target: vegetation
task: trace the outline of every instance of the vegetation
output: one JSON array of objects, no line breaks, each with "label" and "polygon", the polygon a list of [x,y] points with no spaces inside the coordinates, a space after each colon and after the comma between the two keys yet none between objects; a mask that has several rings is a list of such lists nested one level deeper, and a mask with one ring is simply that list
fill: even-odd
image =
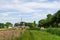
[{"label": "vegetation", "polygon": [[60,36],[60,28],[47,28],[45,31],[50,33],[53,34]]},{"label": "vegetation", "polygon": [[31,28],[37,27],[35,26],[37,25],[35,21],[32,23],[27,22],[29,23],[25,23],[25,26],[29,26]]},{"label": "vegetation", "polygon": [[27,30],[40,30],[40,28],[30,28]]},{"label": "vegetation", "polygon": [[[24,30],[20,29],[20,28],[15,28],[15,29],[4,29],[3,31],[2,29],[0,30],[0,35],[2,35],[0,38],[2,37],[2,38],[4,38],[4,40],[6,39],[6,40],[60,40],[60,29],[57,28],[46,28],[46,29],[44,29],[44,31],[38,28],[30,28],[30,29],[26,29],[26,30],[24,29]],[[1,33],[4,33],[3,35]],[[4,34],[6,35],[5,37]],[[17,35],[19,36],[17,37]],[[0,39],[3,40],[3,39]],[[2,30],[2,31],[1,30]],[[24,31],[25,30],[25,31]],[[6,33],[7,33],[7,34]],[[4,37],[3,36],[4,36]]]},{"label": "vegetation", "polygon": [[[30,27],[30,29],[27,29],[27,28],[26,29],[23,28],[23,29],[22,28],[10,28],[9,30],[8,27],[12,27],[13,25],[12,23],[9,22],[6,22],[5,24],[4,23],[0,23],[0,36],[1,36],[0,38],[0,40],[60,40],[60,10],[58,11],[55,14],[51,15],[51,14],[48,14],[46,19],[41,19],[41,20],[39,20],[38,24],[36,24],[36,21],[33,22],[25,22],[25,26],[27,26]],[[19,23],[15,23],[14,26],[22,26],[22,24],[21,25]],[[44,27],[44,29],[41,30],[39,27],[41,27],[41,28]],[[17,36],[16,34],[18,34],[18,37],[14,37]],[[38,25],[38,27],[35,26]],[[2,37],[3,39],[1,39]],[[21,31],[20,30],[21,30]],[[1,35],[2,35],[2,36]],[[19,35],[20,35],[20,36]],[[6,37],[6,38],[5,38]],[[8,39],[7,39],[8,38]]]},{"label": "vegetation", "polygon": [[4,23],[6,24],[2,23],[0,23],[0,28],[8,28],[9,26],[13,26],[13,24],[9,22]]},{"label": "vegetation", "polygon": [[12,23],[8,22],[7,21],[5,25],[7,29],[10,25],[11,28],[13,25]]},{"label": "vegetation", "polygon": [[19,23],[15,23],[14,26],[20,26],[20,24]]},{"label": "vegetation", "polygon": [[42,27],[42,26],[46,28],[49,27],[54,27],[59,28],[60,26],[60,10],[58,11],[57,11],[54,15],[48,14],[46,19],[43,19],[39,21],[38,26],[38,27]]},{"label": "vegetation", "polygon": [[0,23],[0,28],[4,28],[4,23]]},{"label": "vegetation", "polygon": [[53,35],[49,33],[41,31],[35,30],[26,30],[24,34],[20,36],[17,40],[60,40],[60,37],[55,35]]},{"label": "vegetation", "polygon": [[[38,27],[46,27],[44,28],[52,27],[59,28],[60,26],[60,10],[58,10],[55,14],[51,15],[52,14],[48,14],[46,19],[43,19],[39,20],[38,24],[36,24],[36,21],[32,22],[25,22],[25,26],[29,26],[31,28],[37,27],[35,26],[38,25]],[[7,27],[14,25],[12,23],[8,22],[7,23],[3,24],[5,23],[0,23],[0,28],[6,28],[4,27],[9,28]],[[23,24],[20,25],[19,23],[15,23],[14,26],[21,26]]]},{"label": "vegetation", "polygon": [[20,29],[0,29],[0,40],[14,40],[19,36],[21,32],[24,32]]}]

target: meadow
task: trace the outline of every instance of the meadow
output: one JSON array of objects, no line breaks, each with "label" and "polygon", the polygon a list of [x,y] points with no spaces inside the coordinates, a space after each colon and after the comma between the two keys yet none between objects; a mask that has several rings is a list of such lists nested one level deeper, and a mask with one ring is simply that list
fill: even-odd
[{"label": "meadow", "polygon": [[60,40],[60,37],[56,35],[53,35],[49,33],[41,31],[35,30],[26,30],[23,35],[20,35],[22,36],[17,39],[20,40]]},{"label": "meadow", "polygon": [[42,30],[38,28],[26,29],[22,29],[24,30],[17,28],[19,29],[6,29],[2,30],[1,28],[0,33],[0,40],[60,40],[60,29],[58,28],[47,28]]}]

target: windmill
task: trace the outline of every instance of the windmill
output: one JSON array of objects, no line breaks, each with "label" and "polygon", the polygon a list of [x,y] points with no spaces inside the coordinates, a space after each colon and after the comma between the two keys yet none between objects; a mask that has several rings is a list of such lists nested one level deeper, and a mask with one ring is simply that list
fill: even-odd
[{"label": "windmill", "polygon": [[22,21],[22,17],[21,16],[21,20],[20,24],[21,28],[24,28],[25,26],[25,22]]}]

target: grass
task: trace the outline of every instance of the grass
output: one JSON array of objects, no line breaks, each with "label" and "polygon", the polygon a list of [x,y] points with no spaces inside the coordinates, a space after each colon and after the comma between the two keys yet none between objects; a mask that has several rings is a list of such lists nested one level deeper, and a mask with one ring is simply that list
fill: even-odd
[{"label": "grass", "polygon": [[0,28],[0,31],[12,30],[22,30],[22,28]]},{"label": "grass", "polygon": [[41,31],[35,30],[26,30],[24,34],[20,36],[17,40],[60,40],[60,37],[55,35],[53,35],[49,33]]},{"label": "grass", "polygon": [[56,35],[60,36],[60,28],[47,28],[45,31],[50,33]]},{"label": "grass", "polygon": [[0,40],[60,40],[60,36],[51,34],[51,33],[55,33],[53,34],[58,33],[60,34],[60,29],[55,28],[53,29],[48,29],[42,30],[39,28],[37,28],[25,29],[22,30],[21,28],[17,28],[7,29],[2,29],[4,28],[0,29]]},{"label": "grass", "polygon": [[40,30],[40,28],[30,28],[27,30]]}]

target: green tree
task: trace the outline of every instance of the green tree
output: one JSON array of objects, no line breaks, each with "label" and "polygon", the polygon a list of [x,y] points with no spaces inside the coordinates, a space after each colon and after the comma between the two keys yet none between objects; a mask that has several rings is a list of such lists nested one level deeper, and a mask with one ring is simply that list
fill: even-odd
[{"label": "green tree", "polygon": [[33,23],[28,23],[30,22],[26,23],[25,22],[25,26],[29,26],[30,28],[34,28],[35,26],[35,24]]},{"label": "green tree", "polygon": [[8,28],[10,25],[12,27],[13,24],[9,22],[6,22],[5,26]]},{"label": "green tree", "polygon": [[47,20],[43,19],[39,21],[38,26],[39,27],[45,27],[46,23],[46,21]]},{"label": "green tree", "polygon": [[14,26],[20,26],[20,24],[19,23],[15,23]]},{"label": "green tree", "polygon": [[58,27],[58,25],[60,22],[60,10],[58,11],[54,14],[54,22],[56,22],[56,26]]},{"label": "green tree", "polygon": [[36,21],[34,21],[34,27],[36,27],[37,23],[36,25]]},{"label": "green tree", "polygon": [[39,21],[38,26],[41,27],[41,26],[48,27],[60,27],[60,10],[58,11],[53,15],[49,14],[48,14],[46,19],[43,19]]},{"label": "green tree", "polygon": [[4,23],[0,23],[0,28],[4,28]]},{"label": "green tree", "polygon": [[46,26],[50,26],[48,27],[52,26],[52,21],[53,15],[49,14],[48,14],[46,19],[47,23],[45,24],[49,24]]},{"label": "green tree", "polygon": [[52,21],[53,15],[49,14],[48,14],[46,19],[43,19],[39,21],[38,25],[39,27],[43,26],[44,27],[48,27],[52,26]]}]

